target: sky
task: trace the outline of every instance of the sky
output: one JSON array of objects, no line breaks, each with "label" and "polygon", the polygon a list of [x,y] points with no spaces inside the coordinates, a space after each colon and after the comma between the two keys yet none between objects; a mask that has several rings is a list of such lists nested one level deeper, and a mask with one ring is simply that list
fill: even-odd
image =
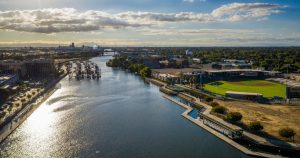
[{"label": "sky", "polygon": [[194,47],[217,46],[300,46],[300,1],[296,0],[208,0],[0,0],[0,46],[48,46],[67,45],[74,41],[77,46],[84,45],[121,46],[186,46]]}]

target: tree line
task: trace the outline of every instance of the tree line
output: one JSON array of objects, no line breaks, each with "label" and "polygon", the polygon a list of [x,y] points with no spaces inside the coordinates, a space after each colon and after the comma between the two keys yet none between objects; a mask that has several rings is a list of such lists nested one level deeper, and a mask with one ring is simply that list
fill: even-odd
[{"label": "tree line", "polygon": [[[300,47],[204,47],[202,48],[191,48],[193,55],[192,57],[199,58],[205,63],[222,61],[224,59],[232,59],[245,60],[253,63],[253,68],[262,67],[267,70],[271,70],[285,72],[300,72]],[[188,48],[156,48],[160,53],[166,55],[172,54],[185,56],[185,51]]]},{"label": "tree line", "polygon": [[116,57],[114,58],[109,60],[106,64],[107,66],[112,67],[118,67],[120,68],[129,70],[130,72],[139,74],[142,78],[151,77],[151,69],[148,67],[142,64],[137,63],[136,61],[131,61],[126,59],[128,58],[124,57]]}]

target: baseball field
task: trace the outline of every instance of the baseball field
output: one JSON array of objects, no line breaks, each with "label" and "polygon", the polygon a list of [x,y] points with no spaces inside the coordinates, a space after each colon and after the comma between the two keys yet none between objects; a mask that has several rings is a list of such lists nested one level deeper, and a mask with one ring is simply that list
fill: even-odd
[{"label": "baseball field", "polygon": [[226,91],[248,92],[255,93],[259,93],[263,95],[265,97],[272,97],[276,96],[284,98],[286,97],[286,86],[282,84],[272,82],[263,80],[246,80],[244,81],[218,81],[209,83],[204,85],[204,89],[221,95],[225,95]]}]

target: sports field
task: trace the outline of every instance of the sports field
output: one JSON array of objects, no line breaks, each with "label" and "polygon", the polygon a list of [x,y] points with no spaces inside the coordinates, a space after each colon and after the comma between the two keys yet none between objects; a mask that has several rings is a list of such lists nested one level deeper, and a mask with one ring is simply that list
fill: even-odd
[{"label": "sports field", "polygon": [[286,86],[282,84],[272,82],[263,80],[248,80],[244,81],[220,81],[214,82],[207,84],[204,85],[204,89],[218,94],[225,95],[225,92],[228,91],[247,92],[250,92],[263,94],[264,97],[271,97],[276,96],[285,98],[286,96]]}]

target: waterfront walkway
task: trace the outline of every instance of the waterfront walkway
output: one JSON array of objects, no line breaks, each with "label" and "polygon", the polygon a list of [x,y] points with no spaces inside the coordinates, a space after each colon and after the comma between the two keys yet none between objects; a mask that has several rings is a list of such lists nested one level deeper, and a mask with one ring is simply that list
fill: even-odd
[{"label": "waterfront walkway", "polygon": [[25,106],[14,118],[0,129],[0,143],[2,143],[11,133],[27,119],[39,106],[55,92],[57,88],[55,86],[58,82],[66,76],[66,74],[64,74],[57,79],[55,80],[47,86],[45,90],[41,93],[42,95],[38,97],[35,101]]},{"label": "waterfront walkway", "polygon": [[[246,154],[251,156],[262,157],[271,158],[278,157],[278,158],[283,157],[279,155],[275,155],[264,153],[253,151],[241,145],[229,138],[213,129],[203,124],[203,123],[199,118],[195,119],[188,115],[193,109],[193,108],[180,102],[173,98],[169,96],[165,95],[163,95],[163,97],[179,105],[187,110],[182,113],[181,115],[190,121],[201,127],[224,141],[229,144]],[[210,114],[211,107],[205,104],[205,106],[202,105],[204,105],[198,98],[194,98],[197,100],[195,102],[201,105],[206,109],[203,112],[204,115],[207,115],[217,120],[215,121],[220,121],[221,123],[228,124],[228,123],[219,118],[216,117]]]}]

